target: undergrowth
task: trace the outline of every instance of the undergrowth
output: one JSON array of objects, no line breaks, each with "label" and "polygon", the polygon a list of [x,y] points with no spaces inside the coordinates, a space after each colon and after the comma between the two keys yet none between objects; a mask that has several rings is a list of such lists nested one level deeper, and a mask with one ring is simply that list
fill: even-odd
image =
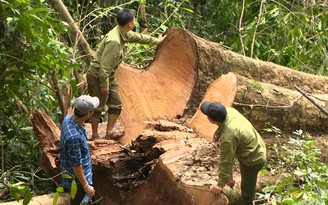
[{"label": "undergrowth", "polygon": [[270,204],[274,205],[281,204],[287,204],[285,205],[294,204],[301,205],[305,204],[310,205],[328,205],[328,166],[319,160],[322,153],[315,145],[313,138],[309,134],[303,133],[302,130],[294,131],[295,137],[289,139],[287,143],[282,143],[279,138],[281,134],[280,129],[273,127],[267,130],[269,132],[274,132],[277,138],[278,144],[274,144],[269,147],[275,154],[276,158],[272,159],[269,163],[271,168],[269,172],[274,175],[280,175],[280,178],[273,184],[263,187],[259,196],[256,204]]}]

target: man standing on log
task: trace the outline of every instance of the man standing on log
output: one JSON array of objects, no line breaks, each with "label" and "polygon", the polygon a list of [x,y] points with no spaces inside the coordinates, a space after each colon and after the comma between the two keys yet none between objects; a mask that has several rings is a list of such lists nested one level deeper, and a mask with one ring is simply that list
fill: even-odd
[{"label": "man standing on log", "polygon": [[226,184],[232,187],[234,186],[234,180],[232,175],[232,171],[235,155],[239,161],[241,177],[241,187],[243,202],[246,205],[252,205],[255,196],[257,179],[258,172],[262,169],[266,160],[266,149],[264,141],[259,134],[248,120],[234,108],[230,107],[225,108],[225,106],[217,102],[210,102],[206,101],[202,103],[200,110],[207,116],[209,121],[219,126],[214,135],[214,142],[220,141],[219,177],[217,185],[212,185],[210,189],[215,195],[221,192]]},{"label": "man standing on log", "polygon": [[122,110],[122,103],[118,88],[117,82],[115,77],[115,73],[119,65],[122,61],[123,55],[123,48],[126,43],[159,44],[166,38],[161,35],[157,38],[154,38],[148,35],[137,33],[132,31],[135,26],[135,17],[136,15],[134,11],[129,9],[121,9],[117,14],[117,21],[118,25],[106,34],[104,38],[98,47],[95,58],[91,63],[87,76],[88,88],[90,95],[99,97],[100,101],[100,106],[95,111],[91,119],[92,131],[92,139],[99,138],[98,127],[100,114],[104,109],[106,104],[108,108],[108,114],[106,134],[106,138],[117,140],[124,135],[124,131],[113,131],[114,126]]},{"label": "man standing on log", "polygon": [[87,139],[86,131],[82,124],[93,115],[93,110],[99,106],[99,100],[97,97],[93,97],[85,95],[81,95],[83,96],[78,97],[75,103],[74,111],[74,115],[68,115],[64,118],[61,129],[60,146],[60,169],[62,173],[67,173],[73,177],[72,179],[62,178],[62,185],[66,191],[71,192],[71,186],[73,179],[77,184],[77,192],[74,198],[75,199],[71,199],[71,205],[80,205],[81,201],[86,193],[90,199],[95,195],[95,190],[93,186],[92,175],[92,168],[91,157]]}]

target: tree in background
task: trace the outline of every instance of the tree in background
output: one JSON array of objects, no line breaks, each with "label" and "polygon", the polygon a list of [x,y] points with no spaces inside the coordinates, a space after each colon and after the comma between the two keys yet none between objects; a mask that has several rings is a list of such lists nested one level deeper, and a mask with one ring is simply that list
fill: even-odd
[{"label": "tree in background", "polygon": [[328,75],[328,60],[327,56],[328,34],[327,28],[328,20],[328,6],[327,1],[289,1],[285,0],[271,1],[262,0],[252,1],[248,0],[236,1],[223,0],[223,1],[210,0],[206,4],[202,6],[201,12],[197,11],[191,20],[189,29],[196,34],[207,38],[213,41],[220,42],[228,47],[232,50],[250,57],[272,62],[306,72],[321,75]]}]

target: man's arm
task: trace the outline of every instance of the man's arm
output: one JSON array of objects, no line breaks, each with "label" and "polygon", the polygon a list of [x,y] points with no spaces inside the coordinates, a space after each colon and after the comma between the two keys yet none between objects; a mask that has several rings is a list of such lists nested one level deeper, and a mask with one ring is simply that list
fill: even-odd
[{"label": "man's arm", "polygon": [[130,43],[134,43],[149,44],[153,44],[157,45],[161,43],[165,38],[167,36],[163,36],[161,35],[157,38],[152,37],[152,36],[131,31],[127,33],[128,41]]},{"label": "man's arm", "polygon": [[95,195],[95,191],[93,186],[92,188],[92,186],[88,184],[88,182],[85,177],[83,172],[82,165],[78,165],[80,166],[72,166],[72,167],[74,174],[81,184],[83,188],[87,195],[91,198]]},{"label": "man's arm", "polygon": [[221,135],[220,154],[219,168],[219,172],[218,176],[219,176],[218,184],[220,187],[224,187],[228,182],[231,176],[234,160],[235,155],[237,146],[237,142],[234,136],[234,132],[225,131],[225,133]]}]

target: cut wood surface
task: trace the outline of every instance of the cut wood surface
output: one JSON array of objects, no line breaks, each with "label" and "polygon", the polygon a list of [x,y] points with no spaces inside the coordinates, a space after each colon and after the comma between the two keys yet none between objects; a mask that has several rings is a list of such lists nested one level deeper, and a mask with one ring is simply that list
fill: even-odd
[{"label": "cut wood surface", "polygon": [[[237,77],[234,73],[230,73],[222,76],[212,83],[209,87],[204,97],[203,101],[214,101],[219,102],[228,107],[232,106],[233,103],[237,94],[238,86]],[[213,134],[216,130],[218,128],[217,125],[210,123],[206,116],[198,109],[193,117],[189,122],[189,126],[195,129],[198,134],[203,137],[209,141],[212,141],[213,137]]]},{"label": "cut wood surface", "polygon": [[132,139],[138,135],[145,125],[143,121],[151,120],[155,120],[163,118],[175,118],[183,115],[194,87],[197,71],[197,48],[194,40],[185,32],[181,32],[177,29],[173,29],[169,33],[164,42],[158,47],[154,62],[145,70],[138,70],[125,64],[120,65],[117,74],[118,83],[120,87],[120,92],[122,96],[123,106],[123,110],[121,116],[121,121],[125,129],[126,134],[121,140],[122,143],[130,143]]},{"label": "cut wood surface", "polygon": [[[120,120],[126,132],[125,136],[121,139],[121,143],[129,143],[138,135],[145,125],[144,121],[155,120],[163,118],[178,118],[187,114],[194,115],[204,98],[205,93],[211,84],[223,74],[233,72],[248,79],[248,85],[257,84],[270,87],[264,92],[284,91],[288,91],[287,95],[293,90],[295,85],[300,85],[308,92],[318,97],[321,104],[327,107],[327,100],[325,96],[328,92],[328,77],[313,75],[297,71],[275,64],[249,58],[228,50],[217,43],[208,41],[182,29],[170,28],[167,33],[167,39],[158,47],[155,58],[152,64],[144,70],[138,70],[126,64],[120,64],[117,75],[123,102],[123,109]],[[256,120],[263,121],[268,120],[267,122],[282,129],[287,128],[291,130],[303,127],[314,130],[320,126],[325,125],[326,120],[314,126],[308,118],[300,119],[302,114],[294,109],[294,115],[299,114],[299,119],[294,119],[290,122],[285,117],[283,123],[274,118],[272,124],[270,118],[261,118],[257,112],[257,117],[252,116],[250,120],[256,124]],[[227,105],[238,106],[243,114],[251,116],[251,109],[242,108],[243,99],[232,105],[234,99],[236,92],[239,82],[223,82],[212,95],[223,95],[217,99]],[[285,96],[282,102],[277,105],[289,106],[296,98]],[[245,103],[252,108],[262,106],[271,99],[267,98],[253,104]],[[315,109],[311,115],[304,106],[303,110],[312,118],[316,118],[315,114],[319,114],[317,121],[324,119]],[[278,100],[280,95],[272,93],[274,97]],[[229,99],[229,103],[225,102],[225,98]],[[291,92],[295,97],[295,93]]]},{"label": "cut wood surface", "polygon": [[[208,188],[209,181],[213,181],[217,171],[216,163],[212,163],[213,158],[209,158],[207,154],[207,148],[200,152],[199,146],[213,146],[208,142],[200,137],[189,128],[178,123],[179,122],[162,121],[158,122],[147,122],[145,129],[129,146],[125,146],[113,140],[99,139],[93,141],[89,141],[89,146],[91,151],[94,177],[93,175],[94,186],[96,190],[97,198],[102,198],[102,204],[148,204],[155,201],[157,205],[195,204],[204,205],[213,205],[211,204],[223,205],[228,203],[227,197],[223,194],[214,196]],[[48,125],[41,122],[53,123],[49,117],[40,111],[35,111],[33,119],[45,118],[42,120],[37,120],[31,121],[36,124],[34,128],[35,133],[43,133],[42,130],[49,130]],[[53,155],[47,155],[50,161],[55,161],[59,152],[59,144],[54,143],[58,139],[55,137],[51,137],[46,140],[41,136],[40,141],[47,141],[47,143],[40,143],[50,145],[56,144],[56,148],[52,150]],[[42,167],[46,170],[59,170],[56,163],[53,168],[49,162],[47,167]],[[207,169],[203,168],[200,163],[203,159],[207,159]],[[195,161],[202,168],[196,169],[193,166]],[[52,127],[56,134],[60,128]],[[204,196],[208,196],[208,201],[203,201]],[[200,178],[195,177],[194,174],[204,176]],[[58,174],[59,173],[48,172],[48,174]]]},{"label": "cut wood surface", "polygon": [[[211,84],[204,97],[204,101],[215,101],[220,102],[226,106],[232,106],[236,108],[247,118],[251,121],[256,128],[260,130],[266,127],[268,122],[282,129],[292,131],[296,129],[300,129],[311,132],[325,132],[328,125],[328,116],[319,109],[306,98],[302,96],[299,92],[267,83],[259,82],[255,81],[234,73],[223,75]],[[203,115],[199,109],[189,122],[189,126],[195,129],[199,135],[210,141],[211,141],[214,133],[217,127],[209,122],[204,114]],[[328,107],[328,95],[320,94],[313,94],[313,96],[322,107]]]},{"label": "cut wood surface", "polygon": [[[299,128],[327,132],[327,117],[309,101],[294,89],[294,85],[299,85],[323,107],[327,108],[328,78],[304,73],[271,63],[255,60],[227,50],[219,44],[205,40],[183,29],[170,28],[163,43],[158,46],[155,58],[151,65],[143,70],[136,69],[130,65],[122,64],[118,67],[117,77],[123,102],[123,110],[116,128],[124,127],[126,135],[118,142],[105,139],[100,139],[89,142],[94,172],[94,183],[98,196],[103,197],[104,204],[146,204],[154,199],[157,204],[200,204],[204,205],[215,204],[227,204],[227,197],[223,194],[215,197],[209,190],[209,185],[215,183],[214,179],[217,175],[218,148],[210,142],[216,127],[209,123],[205,116],[197,109],[203,100],[219,101],[225,105],[235,107],[243,114],[260,130],[266,122],[281,129],[295,130]],[[37,110],[31,120],[35,132],[44,151],[43,167],[51,177],[58,172],[59,140],[59,130],[47,115]],[[101,123],[98,129],[102,137],[105,132],[106,123]],[[90,137],[90,125],[86,124],[87,133]]]}]

